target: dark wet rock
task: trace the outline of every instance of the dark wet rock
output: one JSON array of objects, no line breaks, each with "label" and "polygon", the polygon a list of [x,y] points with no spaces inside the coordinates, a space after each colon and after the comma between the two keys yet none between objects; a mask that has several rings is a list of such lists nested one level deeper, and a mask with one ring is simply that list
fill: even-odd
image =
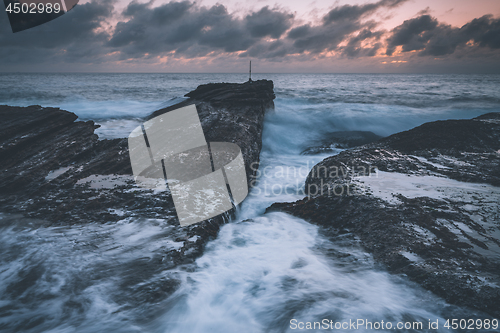
[{"label": "dark wet rock", "polygon": [[332,237],[348,234],[357,241],[391,272],[404,275],[453,304],[471,307],[496,317],[500,315],[500,202],[500,113],[492,113],[469,120],[451,120],[428,123],[408,131],[392,135],[377,142],[349,150],[323,160],[312,169],[306,180],[305,188],[310,196],[293,203],[275,203],[267,211],[284,211],[319,225]]},{"label": "dark wet rock", "polygon": [[[499,113],[491,113],[471,120],[453,120],[430,122],[410,130],[392,135],[376,142],[347,151],[326,159],[318,164],[308,176],[306,183],[320,185],[322,179],[324,183],[338,181],[337,177],[332,178],[324,177],[324,169],[330,169],[335,168],[352,171],[353,167],[367,170],[371,167],[376,167],[379,171],[397,172],[422,175],[437,174],[461,181],[484,183],[500,186],[500,120]],[[321,177],[317,177],[317,171],[321,172]]]},{"label": "dark wet rock", "polygon": [[262,143],[262,127],[266,109],[274,109],[274,101],[273,82],[268,80],[259,80],[241,84],[229,83],[214,83],[201,85],[195,90],[185,95],[189,99],[173,106],[154,112],[150,118],[183,106],[196,103],[207,142],[233,142],[240,146],[245,162],[248,179],[253,178],[258,165],[250,167],[253,162],[258,162]]},{"label": "dark wet rock", "polygon": [[[67,225],[83,223],[104,223],[133,218],[162,219],[174,228],[168,233],[172,240],[185,242],[185,247],[169,251],[165,263],[174,266],[191,261],[200,254],[206,242],[217,235],[220,225],[229,219],[229,214],[223,214],[198,224],[183,228],[179,224],[168,190],[160,192],[137,187],[133,178],[129,157],[127,139],[99,140],[94,131],[98,126],[91,121],[79,122],[75,114],[55,108],[43,108],[39,106],[21,107],[0,106],[0,212],[23,215],[41,221],[39,225]],[[208,142],[234,142],[241,148],[245,162],[248,178],[252,177],[255,171],[249,165],[259,160],[264,113],[274,107],[273,81],[262,80],[241,84],[207,84],[186,95],[188,99],[178,104],[155,112],[152,117],[176,108],[195,103]]]},{"label": "dark wet rock", "polygon": [[374,133],[367,131],[338,131],[330,133],[320,140],[312,143],[301,154],[307,155],[310,154],[318,154],[335,152],[335,149],[346,149],[356,147],[376,141],[382,138]]}]

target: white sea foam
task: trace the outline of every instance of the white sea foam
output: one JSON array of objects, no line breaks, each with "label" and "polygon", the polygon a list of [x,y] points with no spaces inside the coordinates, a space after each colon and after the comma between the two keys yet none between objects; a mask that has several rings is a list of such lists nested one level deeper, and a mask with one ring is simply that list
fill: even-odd
[{"label": "white sea foam", "polygon": [[127,175],[91,175],[87,177],[79,180],[75,183],[78,185],[87,185],[93,189],[112,189],[116,187],[125,186],[130,183],[134,181],[134,177]]},{"label": "white sea foam", "polygon": [[399,173],[378,171],[377,176],[362,176],[354,178],[362,183],[361,185],[372,191],[373,195],[391,203],[396,203],[399,201],[396,196],[400,194],[408,198],[425,197],[436,199],[447,199],[464,202],[470,202],[474,196],[481,198],[478,202],[495,202],[500,196],[500,189],[492,185],[460,182],[446,177],[428,176],[418,176]]},{"label": "white sea foam", "polygon": [[[489,234],[498,240],[500,236],[500,232],[497,220],[500,215],[500,208],[498,204],[500,196],[500,188],[488,184],[468,183],[450,179],[446,177],[409,175],[393,172],[385,172],[379,171],[376,177],[357,176],[354,181],[367,190],[373,195],[391,204],[397,204],[401,203],[398,198],[400,194],[407,198],[425,197],[440,200],[444,203],[452,203],[472,220],[486,230]],[[444,219],[440,222],[456,235],[460,240],[471,245],[475,251],[483,255],[500,259],[500,246],[488,236],[471,228],[462,222]],[[432,235],[415,226],[411,227],[422,235],[422,239],[433,237]],[[488,246],[485,249],[470,241],[469,237],[479,240]]]},{"label": "white sea foam", "polygon": [[[284,122],[281,108],[267,116],[263,139],[265,144],[261,157],[259,185],[252,190],[260,195],[250,194],[239,212],[237,221],[222,227],[217,239],[209,244],[203,256],[196,262],[199,268],[196,272],[187,274],[185,284],[172,298],[180,300],[161,318],[163,332],[291,332],[290,319],[295,318],[301,321],[319,321],[325,318],[337,321],[362,318],[371,320],[400,321],[404,318],[419,321],[440,319],[439,308],[446,306],[443,301],[401,279],[375,269],[372,258],[360,248],[348,247],[324,238],[318,233],[318,227],[284,213],[272,213],[261,215],[272,202],[298,200],[304,196],[295,194],[296,186],[302,186],[307,173],[273,172],[283,166],[293,166],[298,169],[312,166],[326,156],[299,156],[297,146],[302,138],[298,135],[281,137],[279,133],[286,133],[288,128],[298,127],[305,119],[301,116],[293,117]],[[264,184],[270,187],[276,185],[293,190],[286,194],[264,193]],[[348,259],[327,255],[320,249],[329,249],[335,253],[349,253]],[[307,134],[305,130],[297,134]]]}]

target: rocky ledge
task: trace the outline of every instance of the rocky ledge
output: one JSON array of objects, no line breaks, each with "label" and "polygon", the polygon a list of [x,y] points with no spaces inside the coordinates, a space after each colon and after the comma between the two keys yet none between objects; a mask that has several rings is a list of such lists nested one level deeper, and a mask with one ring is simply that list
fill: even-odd
[{"label": "rocky ledge", "polygon": [[[98,126],[91,121],[79,122],[75,114],[55,108],[44,108],[40,106],[20,107],[0,106],[0,213],[21,214],[40,225],[67,225],[83,223],[104,223],[136,218],[147,218],[160,219],[172,227],[168,236],[175,242],[184,242],[183,247],[169,251],[163,261],[168,266],[191,261],[201,253],[204,244],[218,232],[220,226],[229,216],[224,215],[184,228],[180,227],[168,190],[161,192],[137,187],[133,178],[129,157],[127,139],[99,140],[94,131]],[[261,80],[242,84],[219,83],[202,85],[186,95],[187,99],[181,103],[155,112],[150,117],[190,104],[196,104],[207,142],[234,142],[241,148],[249,179],[254,174],[250,164],[259,160],[263,122],[266,110],[274,108],[273,81]]]},{"label": "rocky ledge", "polygon": [[496,317],[500,315],[500,113],[491,113],[469,120],[450,120],[427,123],[418,127],[342,153],[325,159],[313,168],[306,179],[305,188],[308,197],[293,203],[278,203],[271,206],[267,211],[284,211],[321,226],[324,232],[335,239],[341,235],[361,244],[374,258],[391,272],[404,275],[453,304],[470,307]]}]

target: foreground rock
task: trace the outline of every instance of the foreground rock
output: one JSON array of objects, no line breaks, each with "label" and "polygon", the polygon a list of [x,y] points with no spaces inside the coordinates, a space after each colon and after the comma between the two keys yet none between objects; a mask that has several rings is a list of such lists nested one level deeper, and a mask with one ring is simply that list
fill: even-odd
[{"label": "foreground rock", "polygon": [[[98,126],[91,121],[79,123],[75,114],[54,108],[43,108],[39,106],[21,107],[0,106],[0,213],[22,214],[26,217],[35,218],[38,224],[49,225],[66,225],[97,222],[103,223],[134,218],[157,218],[174,227],[169,235],[175,242],[184,241],[184,246],[176,250],[168,250],[167,266],[189,261],[201,254],[202,248],[209,238],[216,235],[221,224],[228,218],[227,214],[186,228],[179,227],[172,200],[167,191],[160,192],[137,187],[133,178],[129,159],[127,139],[104,140],[100,141],[94,131]],[[181,103],[155,112],[153,116],[190,104],[196,103],[206,137],[209,142],[232,142],[238,144],[242,151],[248,177],[253,176],[250,164],[259,160],[263,121],[266,110],[274,107],[273,81],[262,80],[241,84],[206,84],[185,96],[189,98]]]},{"label": "foreground rock", "polygon": [[310,195],[299,202],[275,204],[268,209],[285,211],[322,226],[325,232],[335,238],[340,234],[357,239],[381,263],[391,272],[404,275],[453,304],[475,308],[495,317],[500,316],[500,174],[500,113],[492,113],[470,120],[451,120],[428,123],[411,130],[393,135],[376,142],[329,157],[314,167],[306,179],[305,189]]},{"label": "foreground rock", "polygon": [[262,144],[262,129],[265,111],[274,107],[273,81],[261,80],[249,82],[243,84],[221,83],[201,85],[195,90],[185,95],[190,98],[188,100],[155,112],[149,117],[151,118],[180,107],[195,103],[197,106],[199,115],[207,142],[233,142],[240,146],[245,161],[248,180],[253,177],[257,168],[250,167],[253,162],[258,162]]}]

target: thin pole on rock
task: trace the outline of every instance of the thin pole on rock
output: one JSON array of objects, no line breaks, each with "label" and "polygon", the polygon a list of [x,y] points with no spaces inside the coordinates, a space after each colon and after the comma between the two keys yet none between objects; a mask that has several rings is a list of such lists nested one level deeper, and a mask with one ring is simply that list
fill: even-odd
[{"label": "thin pole on rock", "polygon": [[252,81],[251,76],[251,61],[250,59],[249,73],[249,82],[251,82]]}]

